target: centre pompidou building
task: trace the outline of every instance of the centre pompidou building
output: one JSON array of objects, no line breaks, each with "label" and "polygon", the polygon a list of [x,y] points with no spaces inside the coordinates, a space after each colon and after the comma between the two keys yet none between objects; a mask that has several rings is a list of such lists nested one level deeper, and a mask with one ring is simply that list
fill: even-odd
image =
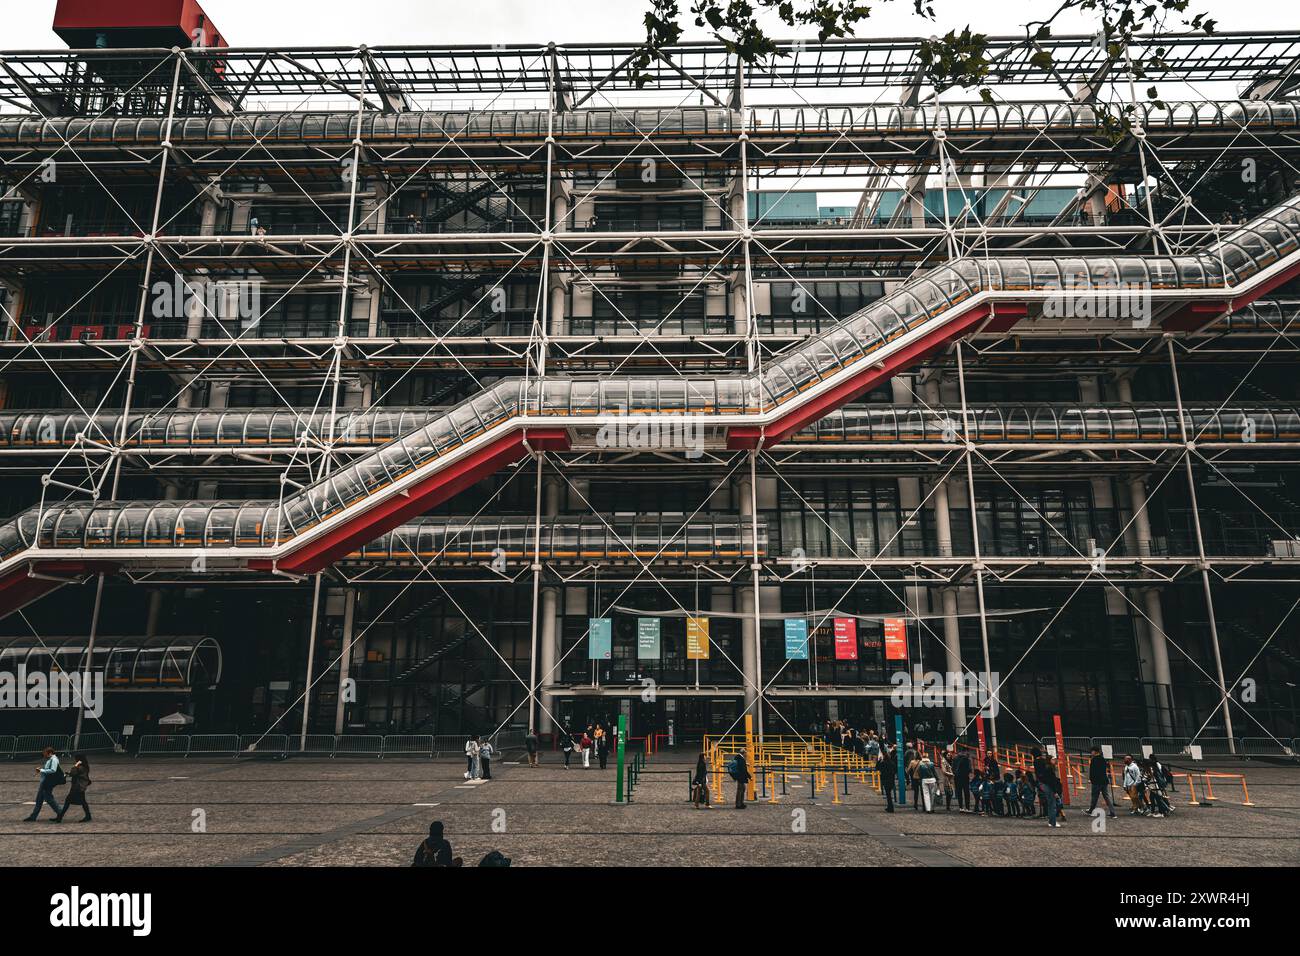
[{"label": "centre pompidou building", "polygon": [[[734,730],[747,713],[769,734],[801,734],[829,719],[893,727],[898,682],[940,671],[996,683],[989,730],[1004,742],[1045,736],[1059,715],[1067,734],[1276,749],[1296,737],[1300,618],[1300,387],[1295,370],[1300,260],[1300,32],[1149,37],[1130,55],[1164,54],[1139,85],[1087,37],[1050,38],[1051,68],[1019,37],[993,41],[989,95],[928,89],[915,39],[781,43],[781,55],[751,66],[710,42],[671,47],[633,78],[636,44],[302,49],[235,48],[189,3],[173,23],[148,23],[64,1],[55,26],[72,50],[0,53],[0,513],[0,664],[106,674],[105,731],[181,708],[205,732],[301,735],[519,733],[627,716],[633,735],[672,731],[681,740]],[[902,706],[908,725],[935,735],[970,734],[976,709],[952,697],[937,707]],[[49,716],[8,715],[13,732],[48,728]]]}]

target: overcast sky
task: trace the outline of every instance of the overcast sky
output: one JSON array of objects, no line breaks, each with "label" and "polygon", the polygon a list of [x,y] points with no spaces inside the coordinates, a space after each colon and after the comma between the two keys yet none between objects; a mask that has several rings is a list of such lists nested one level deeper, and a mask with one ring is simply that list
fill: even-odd
[{"label": "overcast sky", "polygon": [[[641,19],[648,0],[201,0],[201,4],[233,46],[311,45],[409,45],[451,43],[517,43],[625,41],[642,37]],[[987,33],[1016,33],[1030,14],[1056,7],[1056,0],[932,0],[939,18],[938,24],[911,15],[912,0],[876,0],[870,22],[859,33],[877,36],[931,35],[967,25]],[[64,46],[50,30],[56,0],[0,0],[0,49],[50,49]],[[1192,0],[1192,7],[1218,16],[1222,30],[1270,29],[1285,15],[1286,5],[1272,0]],[[784,37],[792,34],[777,21],[772,31]],[[1283,27],[1300,28],[1300,16],[1293,16]],[[103,0],[103,6],[132,0]],[[1070,26],[1082,31],[1078,18]]]}]

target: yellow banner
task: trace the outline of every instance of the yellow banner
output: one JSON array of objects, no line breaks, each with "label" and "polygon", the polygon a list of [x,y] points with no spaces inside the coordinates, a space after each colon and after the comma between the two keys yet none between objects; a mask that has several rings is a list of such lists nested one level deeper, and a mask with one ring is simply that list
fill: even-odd
[{"label": "yellow banner", "polygon": [[688,616],[686,629],[687,645],[687,658],[691,660],[703,660],[709,658],[709,619],[702,617],[692,617]]}]

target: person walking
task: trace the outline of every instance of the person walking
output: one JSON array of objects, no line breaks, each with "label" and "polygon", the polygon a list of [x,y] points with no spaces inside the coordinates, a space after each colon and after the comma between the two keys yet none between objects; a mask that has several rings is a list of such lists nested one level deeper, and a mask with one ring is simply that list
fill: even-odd
[{"label": "person walking", "polygon": [[62,808],[58,813],[55,822],[61,823],[71,805],[81,806],[83,813],[82,822],[91,822],[92,818],[91,811],[85,796],[85,790],[91,785],[89,762],[85,755],[77,753],[74,757],[74,764],[68,775],[71,781],[70,789]]},{"label": "person walking", "polygon": [[535,729],[530,727],[524,741],[527,754],[528,762],[529,766],[533,768],[537,767],[538,761],[539,740]]},{"label": "person walking", "polygon": [[584,731],[580,743],[582,754],[584,770],[590,768],[590,758],[593,742],[592,738],[587,731]]},{"label": "person walking", "polygon": [[483,780],[491,780],[491,759],[495,754],[495,750],[490,740],[486,740],[480,744],[478,757],[479,761],[480,775]]},{"label": "person walking", "polygon": [[479,743],[477,737],[472,737],[465,743],[465,752],[467,759],[467,770],[464,776],[465,779],[474,779],[477,775],[477,766],[479,751]]},{"label": "person walking", "polygon": [[735,754],[732,775],[737,784],[735,803],[737,809],[746,809],[745,797],[750,774],[744,754]]},{"label": "person walking", "polygon": [[880,761],[877,766],[880,774],[880,784],[886,798],[886,812],[894,814],[894,791],[897,785],[897,758],[896,745],[891,743],[885,747]]},{"label": "person walking", "polygon": [[566,730],[561,729],[560,747],[564,756],[564,766],[566,770],[570,768],[570,762],[575,746],[572,735]]},{"label": "person walking", "polygon": [[1058,828],[1056,793],[1054,783],[1056,779],[1056,773],[1049,758],[1043,755],[1038,747],[1034,747],[1031,752],[1033,759],[1034,774],[1038,784],[1039,797],[1050,828]]},{"label": "person walking", "polygon": [[66,779],[58,758],[53,748],[47,746],[43,751],[43,764],[38,770],[39,782],[35,805],[31,814],[25,818],[25,822],[36,822],[44,805],[48,802],[56,817],[50,822],[58,822],[60,809],[53,792],[55,787],[63,785]]},{"label": "person walking", "polygon": [[710,795],[708,787],[708,771],[705,753],[700,753],[698,757],[696,767],[691,780],[691,795],[693,807],[697,809],[701,806],[710,807]]},{"label": "person walking", "polygon": [[1154,759],[1149,758],[1143,762],[1142,778],[1143,787],[1150,810],[1150,815],[1157,818],[1166,817],[1173,810],[1164,795]]},{"label": "person walking", "polygon": [[1089,779],[1091,787],[1091,799],[1088,811],[1090,817],[1096,809],[1099,798],[1105,801],[1109,817],[1114,818],[1116,814],[1110,794],[1110,785],[1109,764],[1103,755],[1101,745],[1094,745],[1091,750],[1091,756],[1089,764]]},{"label": "person walking", "polygon": [[953,762],[954,786],[957,797],[959,812],[970,812],[971,803],[970,794],[970,780],[972,769],[972,763],[967,752],[963,750],[957,753]]},{"label": "person walking", "polygon": [[1122,779],[1122,786],[1129,798],[1131,804],[1130,815],[1145,815],[1146,811],[1142,794],[1142,778],[1141,769],[1130,754],[1126,754],[1124,758],[1124,769]]},{"label": "person walking", "polygon": [[606,769],[610,745],[609,737],[604,732],[602,728],[598,727],[595,745],[600,769]]}]

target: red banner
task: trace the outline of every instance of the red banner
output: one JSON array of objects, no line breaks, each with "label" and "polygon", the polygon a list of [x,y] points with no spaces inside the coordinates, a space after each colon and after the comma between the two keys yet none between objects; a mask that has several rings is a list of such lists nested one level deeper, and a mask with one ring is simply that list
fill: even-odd
[{"label": "red banner", "polygon": [[897,660],[908,660],[907,650],[906,621],[902,619],[884,619],[885,657],[886,661]]},{"label": "red banner", "polygon": [[833,625],[835,656],[836,660],[858,660],[856,618],[834,618]]},{"label": "red banner", "polygon": [[984,725],[982,716],[977,715],[975,719],[977,734],[977,749],[978,769],[983,769],[986,761],[986,739]]},{"label": "red banner", "polygon": [[1068,758],[1065,749],[1061,718],[1058,714],[1053,716],[1059,775],[1062,783],[1062,793],[1063,803],[1068,806],[1070,802],[1070,771]]}]

